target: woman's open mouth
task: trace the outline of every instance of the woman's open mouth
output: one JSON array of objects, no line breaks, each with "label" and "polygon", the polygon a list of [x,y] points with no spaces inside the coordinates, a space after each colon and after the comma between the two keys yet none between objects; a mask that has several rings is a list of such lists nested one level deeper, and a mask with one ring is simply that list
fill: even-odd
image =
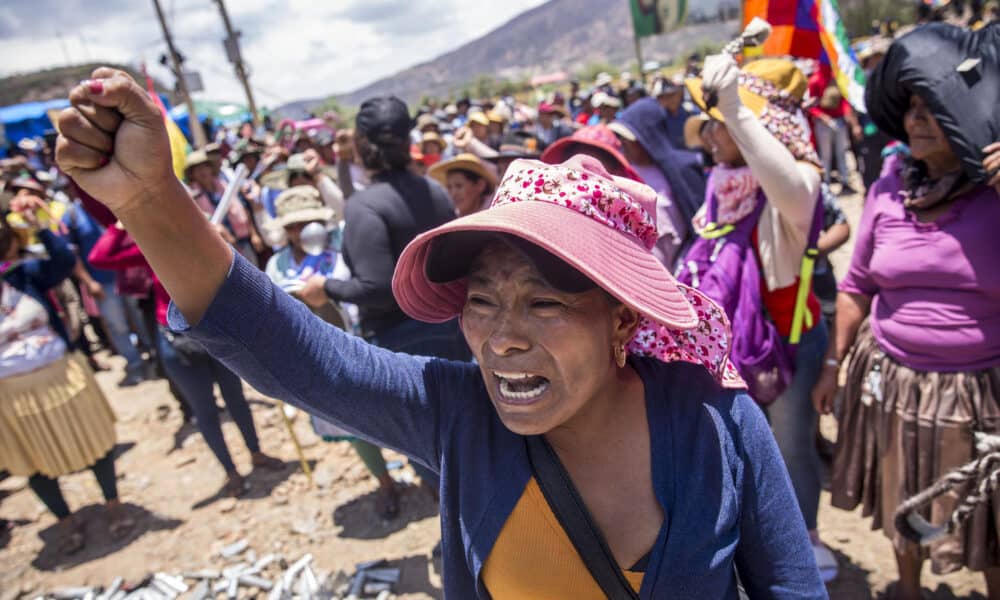
[{"label": "woman's open mouth", "polygon": [[493,373],[499,384],[499,391],[503,401],[513,404],[529,404],[540,398],[549,387],[549,381],[546,377],[519,372],[504,372],[494,371]]}]

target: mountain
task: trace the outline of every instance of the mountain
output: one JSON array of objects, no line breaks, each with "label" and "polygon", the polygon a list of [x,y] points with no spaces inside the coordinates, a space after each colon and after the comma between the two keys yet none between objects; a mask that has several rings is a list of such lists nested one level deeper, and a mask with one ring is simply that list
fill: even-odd
[{"label": "mountain", "polygon": [[[67,97],[71,89],[77,85],[81,80],[89,78],[93,70],[101,66],[106,66],[105,63],[90,63],[78,65],[58,67],[27,73],[11,75],[0,79],[0,106],[4,106],[27,102],[41,101]],[[145,85],[143,79],[135,68],[128,66],[111,64],[107,66],[126,71]],[[169,89],[154,79],[154,85],[158,91],[171,96]],[[170,97],[171,103],[176,100]]]},{"label": "mountain", "polygon": [[[392,93],[412,103],[425,95],[445,97],[456,93],[463,85],[484,74],[515,80],[556,71],[574,72],[596,62],[624,66],[636,60],[629,3],[624,0],[551,0],[523,13],[483,36],[435,59],[404,70],[336,98],[342,103],[356,106],[370,96]],[[643,39],[643,59],[667,62],[685,56],[706,43],[720,44],[734,36],[738,29],[737,22],[689,25],[678,32]]]}]

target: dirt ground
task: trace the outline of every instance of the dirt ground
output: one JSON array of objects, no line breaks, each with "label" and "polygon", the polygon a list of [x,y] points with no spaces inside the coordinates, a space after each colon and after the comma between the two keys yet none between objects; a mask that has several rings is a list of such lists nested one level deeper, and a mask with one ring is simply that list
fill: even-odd
[{"label": "dirt ground", "polygon": [[[299,414],[294,425],[315,475],[312,487],[301,470],[277,403],[250,393],[263,449],[287,462],[283,472],[251,474],[251,491],[237,502],[217,495],[225,475],[195,429],[181,426],[181,417],[164,381],[147,382],[135,388],[120,389],[114,384],[121,376],[120,359],[112,358],[115,370],[97,375],[118,416],[118,471],[120,495],[138,524],[132,535],[119,543],[110,541],[98,486],[89,471],[61,478],[62,487],[71,506],[87,517],[88,544],[80,554],[63,558],[54,551],[52,518],[19,477],[0,482],[0,515],[17,523],[11,534],[0,537],[0,600],[35,596],[62,586],[106,585],[117,575],[134,582],[155,571],[178,572],[221,566],[217,553],[225,545],[245,538],[258,554],[278,552],[292,562],[307,552],[314,555],[317,570],[352,573],[356,563],[385,557],[402,570],[402,578],[396,589],[400,598],[441,598],[440,562],[431,557],[439,536],[436,506],[420,488],[408,484],[401,499],[401,516],[392,522],[381,522],[374,514],[375,485],[347,442],[325,443],[315,437],[304,414]],[[853,513],[831,508],[825,491],[820,512],[821,536],[837,554],[842,572],[829,588],[832,599],[882,598],[896,575],[891,546],[880,532],[870,532],[870,522]],[[945,577],[924,576],[929,598],[985,598],[982,577],[965,571]],[[249,456],[233,422],[224,421],[225,436],[240,470],[249,470]],[[853,224],[857,222],[861,205],[860,196],[841,201]],[[413,481],[413,472],[407,467],[393,471],[398,480]],[[838,253],[834,263],[840,272],[849,257],[849,249]],[[837,424],[824,418],[823,431],[832,440]],[[390,453],[389,461],[402,458]]]}]

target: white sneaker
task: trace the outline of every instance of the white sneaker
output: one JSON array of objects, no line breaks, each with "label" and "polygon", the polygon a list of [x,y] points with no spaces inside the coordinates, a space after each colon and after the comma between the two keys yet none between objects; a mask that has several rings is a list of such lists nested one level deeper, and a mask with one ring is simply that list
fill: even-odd
[{"label": "white sneaker", "polygon": [[815,541],[813,545],[814,556],[823,582],[827,583],[835,579],[838,575],[838,565],[836,557],[830,549],[820,541]]}]

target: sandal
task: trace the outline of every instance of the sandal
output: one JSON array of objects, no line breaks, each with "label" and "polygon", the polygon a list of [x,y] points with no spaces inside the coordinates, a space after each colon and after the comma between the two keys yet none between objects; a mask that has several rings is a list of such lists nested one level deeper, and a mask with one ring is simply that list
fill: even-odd
[{"label": "sandal", "polygon": [[75,517],[71,516],[59,525],[60,534],[61,538],[58,544],[58,552],[66,557],[77,553],[82,550],[85,546],[86,541],[85,530],[81,523],[77,523]]},{"label": "sandal", "polygon": [[223,488],[223,495],[227,497],[238,498],[242,496],[245,492],[249,490],[249,485],[243,476],[236,473],[229,475],[226,483]]},{"label": "sandal", "polygon": [[286,465],[283,461],[260,452],[252,455],[252,462],[254,469],[260,468],[271,471],[280,471],[285,469]]}]

